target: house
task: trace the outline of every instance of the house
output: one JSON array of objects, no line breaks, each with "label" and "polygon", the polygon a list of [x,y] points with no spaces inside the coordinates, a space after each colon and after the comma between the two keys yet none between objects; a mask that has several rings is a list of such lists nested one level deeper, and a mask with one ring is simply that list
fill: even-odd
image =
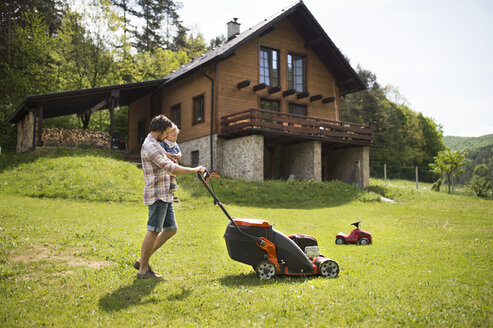
[{"label": "house", "polygon": [[188,63],[160,80],[33,97],[28,97],[21,108],[9,120],[19,126],[18,144],[26,140],[34,145],[41,143],[42,118],[60,115],[63,107],[55,102],[76,103],[80,106],[70,111],[80,113],[108,108],[111,114],[117,105],[129,105],[128,152],[138,153],[146,135],[151,117],[163,113],[180,127],[179,142],[183,155],[182,160],[185,165],[203,164],[229,177],[257,181],[274,178],[287,178],[293,175],[298,178],[319,181],[336,179],[365,186],[369,185],[369,148],[373,141],[373,130],[371,126],[341,121],[340,102],[342,96],[362,90],[364,86],[353,69],[301,0],[277,14],[242,32],[236,18],[227,23],[227,41]]}]

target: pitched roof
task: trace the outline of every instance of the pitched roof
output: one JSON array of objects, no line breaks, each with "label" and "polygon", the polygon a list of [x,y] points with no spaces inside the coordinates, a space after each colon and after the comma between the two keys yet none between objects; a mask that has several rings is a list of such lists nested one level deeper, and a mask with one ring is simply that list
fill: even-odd
[{"label": "pitched roof", "polygon": [[335,45],[301,0],[257,24],[216,48],[205,53],[179,68],[167,76],[164,85],[169,84],[193,72],[208,65],[216,60],[223,60],[234,54],[237,49],[254,38],[269,32],[280,21],[286,18],[294,25],[305,41],[305,47],[313,49],[320,59],[335,78],[341,90],[341,94],[346,94],[359,91],[365,88],[361,80],[340,51]]}]

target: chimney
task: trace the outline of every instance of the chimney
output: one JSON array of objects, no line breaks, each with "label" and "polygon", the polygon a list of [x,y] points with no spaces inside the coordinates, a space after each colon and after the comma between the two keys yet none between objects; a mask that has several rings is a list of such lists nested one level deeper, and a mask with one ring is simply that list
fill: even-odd
[{"label": "chimney", "polygon": [[227,23],[227,39],[228,41],[232,39],[237,35],[240,34],[240,26],[241,24],[237,22],[238,18],[233,18],[233,20]]}]

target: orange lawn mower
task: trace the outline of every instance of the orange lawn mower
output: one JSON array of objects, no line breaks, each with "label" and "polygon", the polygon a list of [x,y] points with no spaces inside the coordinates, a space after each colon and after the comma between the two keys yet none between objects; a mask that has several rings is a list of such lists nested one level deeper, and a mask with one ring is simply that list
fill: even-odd
[{"label": "orange lawn mower", "polygon": [[319,275],[323,277],[336,278],[339,273],[339,267],[336,262],[319,254],[318,242],[314,237],[302,234],[296,234],[287,236],[273,228],[269,222],[261,219],[232,218],[209,185],[209,178],[219,175],[214,173],[210,174],[206,171],[204,175],[198,172],[198,177],[214,199],[214,204],[219,206],[229,220],[224,236],[229,256],[234,260],[252,266],[260,279],[270,279],[278,275],[293,275],[298,276]]}]

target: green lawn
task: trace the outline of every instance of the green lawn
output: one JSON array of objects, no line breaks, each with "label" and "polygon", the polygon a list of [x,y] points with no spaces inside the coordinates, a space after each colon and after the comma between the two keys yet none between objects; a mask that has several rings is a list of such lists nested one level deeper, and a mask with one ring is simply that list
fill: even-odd
[{"label": "green lawn", "polygon": [[[338,262],[342,271],[336,279],[313,277],[279,277],[270,281],[260,281],[249,266],[230,260],[222,235],[228,220],[207,194],[196,177],[179,177],[179,203],[176,207],[179,233],[150,260],[153,267],[166,278],[159,282],[135,280],[136,271],[131,266],[138,256],[145,229],[147,210],[140,202],[143,174],[129,163],[91,153],[70,152],[65,154],[39,156],[13,164],[4,156],[0,160],[0,327],[48,326],[121,326],[138,327],[147,326],[204,327],[307,326],[346,327],[389,326],[491,327],[493,323],[493,255],[493,202],[463,195],[451,195],[408,187],[387,186],[383,192],[397,200],[395,204],[380,202],[378,196],[338,183],[279,182],[249,183],[222,178],[214,181],[214,187],[222,201],[232,207],[231,214],[240,217],[261,217],[275,224],[276,229],[285,233],[307,233],[318,239],[322,254]],[[349,233],[355,220],[362,220],[361,228],[373,234],[375,244],[368,246],[335,246],[334,239],[339,231]],[[43,184],[31,171],[36,166],[41,176],[50,170],[59,170],[59,166],[68,168],[61,175],[74,178],[73,188],[76,192],[57,191],[53,186],[67,181],[54,178],[37,189],[46,191],[38,195],[31,191],[33,185]],[[94,201],[91,194],[98,190],[108,201]],[[126,176],[122,179],[112,178],[115,171]],[[118,190],[119,196],[107,196],[110,190]],[[80,162],[81,167],[70,166],[73,161]],[[82,183],[76,178],[86,176]]]}]

